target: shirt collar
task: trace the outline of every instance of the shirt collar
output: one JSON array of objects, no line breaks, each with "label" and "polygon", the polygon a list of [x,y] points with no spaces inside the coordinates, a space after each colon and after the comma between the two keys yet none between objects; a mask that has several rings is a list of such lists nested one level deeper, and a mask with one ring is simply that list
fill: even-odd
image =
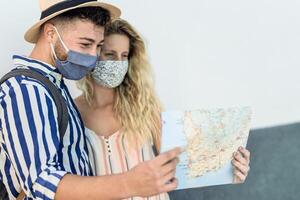
[{"label": "shirt collar", "polygon": [[57,81],[61,81],[62,80],[62,76],[56,67],[53,66],[47,63],[34,59],[24,56],[14,55],[13,58],[14,67],[28,67],[35,70],[39,71],[45,75],[50,75],[56,79]]}]

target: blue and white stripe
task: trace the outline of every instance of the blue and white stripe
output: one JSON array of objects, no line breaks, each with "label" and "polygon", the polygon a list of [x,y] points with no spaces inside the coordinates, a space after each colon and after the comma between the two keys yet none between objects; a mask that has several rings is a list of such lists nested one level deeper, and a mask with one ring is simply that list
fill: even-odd
[{"label": "blue and white stripe", "polygon": [[84,127],[78,111],[66,86],[63,81],[62,77],[54,67],[42,62],[20,56],[13,57],[15,67],[25,67],[39,72],[48,77],[59,89],[67,102],[69,114],[69,124],[63,140],[63,145],[60,141],[57,119],[57,110],[54,102],[46,87],[37,81],[26,77],[19,77],[11,78],[1,85],[0,92],[0,177],[3,181],[8,191],[10,199],[15,199],[21,190],[24,190],[28,199],[53,199],[59,182],[66,173],[81,175],[85,176],[92,175],[92,170],[89,161],[87,143],[85,138]]}]

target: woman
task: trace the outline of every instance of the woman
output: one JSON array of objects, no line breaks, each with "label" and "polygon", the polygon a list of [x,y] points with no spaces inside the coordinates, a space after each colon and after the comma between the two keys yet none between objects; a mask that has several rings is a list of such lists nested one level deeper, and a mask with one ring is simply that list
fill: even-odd
[{"label": "woman", "polygon": [[[105,39],[97,66],[93,72],[78,83],[79,88],[82,90],[83,94],[75,100],[78,107],[86,127],[86,133],[93,147],[95,157],[91,159],[95,167],[95,173],[98,175],[106,175],[125,172],[142,162],[154,158],[158,149],[159,152],[160,146],[160,135],[161,131],[160,116],[162,109],[160,102],[155,93],[151,77],[151,68],[147,59],[145,45],[142,39],[130,24],[123,20],[119,19],[114,21],[106,27],[105,34]],[[243,182],[247,176],[249,160],[249,152],[243,148],[235,153],[238,155],[233,160],[233,164],[235,168],[235,183]],[[165,193],[151,197],[147,199],[169,199],[168,195]]]}]

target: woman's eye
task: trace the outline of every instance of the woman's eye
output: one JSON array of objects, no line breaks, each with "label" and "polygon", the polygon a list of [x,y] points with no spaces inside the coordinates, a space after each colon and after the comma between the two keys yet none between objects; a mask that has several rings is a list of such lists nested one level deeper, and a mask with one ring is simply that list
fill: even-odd
[{"label": "woman's eye", "polygon": [[113,57],[114,55],[110,53],[109,53],[104,54],[108,57]]}]

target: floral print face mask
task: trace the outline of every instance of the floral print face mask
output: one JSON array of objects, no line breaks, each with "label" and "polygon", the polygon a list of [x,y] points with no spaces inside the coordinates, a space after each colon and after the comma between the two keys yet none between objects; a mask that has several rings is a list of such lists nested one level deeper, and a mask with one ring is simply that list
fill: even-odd
[{"label": "floral print face mask", "polygon": [[92,70],[92,76],[97,83],[105,87],[110,88],[115,88],[120,85],[123,81],[128,70],[129,65],[128,61],[114,61],[108,60],[106,61],[97,61],[96,67],[95,68],[93,72]]}]

